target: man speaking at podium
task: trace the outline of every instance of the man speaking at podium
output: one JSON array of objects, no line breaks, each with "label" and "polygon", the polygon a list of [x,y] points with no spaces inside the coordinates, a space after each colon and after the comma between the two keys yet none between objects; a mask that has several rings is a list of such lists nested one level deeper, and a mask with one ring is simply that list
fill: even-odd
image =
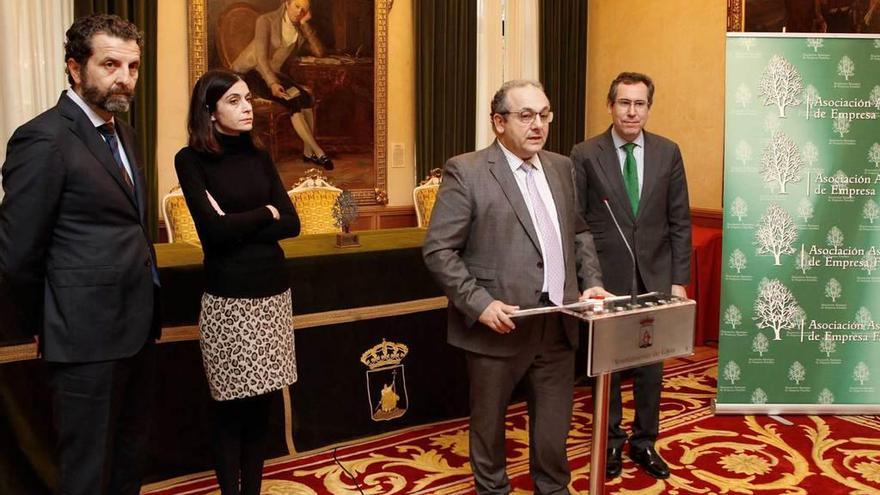
[{"label": "man speaking at podium", "polygon": [[575,207],[572,165],[566,157],[542,150],[553,114],[540,82],[508,81],[496,92],[491,105],[491,121],[497,140],[486,149],[450,158],[446,165],[423,249],[426,265],[449,298],[448,343],[465,350],[470,384],[470,458],[477,494],[506,494],[510,492],[505,455],[505,412],[515,385],[526,378],[530,435],[530,472],[537,494],[569,494],[570,471],[565,446],[571,420],[577,321],[552,313],[512,320],[510,314],[517,309],[576,302],[579,298],[604,293],[593,241]]},{"label": "man speaking at podium", "polygon": [[[670,140],[643,130],[653,104],[654,84],[649,77],[641,73],[623,72],[611,84],[607,98],[607,105],[613,124],[603,133],[575,146],[571,156],[576,176],[577,203],[592,232],[604,276],[604,286],[616,294],[655,291],[686,297],[685,287],[690,276],[691,238],[688,194],[684,167],[679,147]],[[630,457],[651,475],[660,479],[669,477],[669,468],[653,448],[659,432],[660,397],[662,385],[662,362],[633,369],[635,414],[630,442]],[[620,390],[620,373],[613,373],[611,383],[606,477],[610,479],[620,475],[622,468],[622,450],[628,436],[621,427],[622,405]],[[620,237],[617,223],[627,240]]]}]

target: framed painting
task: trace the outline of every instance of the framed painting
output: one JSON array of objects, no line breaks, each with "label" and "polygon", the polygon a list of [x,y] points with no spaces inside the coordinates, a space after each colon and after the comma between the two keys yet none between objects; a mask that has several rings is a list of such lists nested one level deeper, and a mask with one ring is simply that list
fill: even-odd
[{"label": "framed painting", "polygon": [[189,46],[190,88],[207,69],[224,68],[238,72],[248,84],[254,99],[254,134],[271,155],[285,185],[290,188],[312,168],[324,168],[324,174],[335,186],[351,191],[359,205],[381,205],[387,203],[386,180],[387,88],[387,30],[388,0],[189,0]]},{"label": "framed painting", "polygon": [[880,33],[880,0],[727,0],[727,31],[809,33]]}]

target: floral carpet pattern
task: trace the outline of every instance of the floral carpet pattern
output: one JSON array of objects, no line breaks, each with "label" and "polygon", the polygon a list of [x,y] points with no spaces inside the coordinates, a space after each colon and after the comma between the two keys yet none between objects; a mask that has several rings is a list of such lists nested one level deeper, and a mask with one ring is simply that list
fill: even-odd
[{"label": "floral carpet pattern", "polygon": [[[618,495],[703,494],[857,495],[880,494],[880,419],[872,416],[786,416],[782,423],[768,416],[715,416],[711,408],[717,376],[717,360],[710,359],[666,367],[661,417],[661,435],[655,446],[669,465],[673,476],[666,480],[655,480],[636,467],[625,455],[623,475],[606,483],[606,493]],[[336,448],[335,457],[356,480],[365,495],[460,495],[474,493],[467,456],[467,419],[460,419],[420,427]],[[334,459],[334,452],[330,450],[267,462],[262,494],[291,495],[359,494],[358,487]],[[568,452],[573,472],[571,493],[588,493],[592,418],[592,401],[589,387],[577,389]],[[528,470],[528,429],[525,403],[510,406],[507,419],[508,471],[515,495],[532,494]],[[148,495],[219,495],[212,473],[154,485]],[[632,421],[632,387],[624,386],[624,423]]]}]

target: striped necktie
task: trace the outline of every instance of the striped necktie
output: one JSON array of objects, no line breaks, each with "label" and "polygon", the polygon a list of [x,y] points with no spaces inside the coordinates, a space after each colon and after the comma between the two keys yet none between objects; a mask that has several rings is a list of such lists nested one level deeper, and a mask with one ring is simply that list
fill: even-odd
[{"label": "striped necktie", "polygon": [[134,192],[134,187],[132,179],[125,167],[120,154],[119,147],[114,125],[111,121],[97,127],[98,131],[102,134],[121,173],[123,180],[130,190]]},{"label": "striped necktie", "polygon": [[525,161],[522,166],[526,173],[526,181],[529,201],[535,218],[535,227],[541,239],[544,250],[545,264],[544,268],[547,275],[547,289],[550,301],[557,305],[563,305],[563,299],[565,278],[564,259],[561,242],[552,221],[549,210],[539,194],[535,177],[537,172],[534,164],[529,161]]}]

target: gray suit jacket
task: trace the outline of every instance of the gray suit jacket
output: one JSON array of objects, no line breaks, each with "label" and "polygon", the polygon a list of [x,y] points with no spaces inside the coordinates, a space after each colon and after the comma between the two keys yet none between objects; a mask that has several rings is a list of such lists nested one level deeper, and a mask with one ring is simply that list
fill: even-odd
[{"label": "gray suit jacket", "polygon": [[154,286],[152,275],[155,255],[145,222],[146,196],[144,176],[135,159],[135,138],[132,128],[117,118],[116,128],[136,177],[137,196],[125,183],[109,148],[84,112],[67,95],[62,95],[57,105],[18,128],[10,139],[3,171],[3,184],[6,194],[0,207],[0,283],[15,301],[20,325],[41,336],[45,360],[56,362],[95,362],[129,357],[139,351],[151,334],[157,337],[159,320],[154,314]]},{"label": "gray suit jacket", "polygon": [[644,177],[637,215],[633,215],[626,192],[619,159],[609,130],[574,146],[571,157],[575,168],[578,209],[590,226],[600,258],[606,290],[618,294],[629,294],[631,285],[631,260],[603,200],[607,198],[624,234],[634,251],[639,272],[647,290],[669,292],[672,284],[686,285],[690,279],[691,231],[687,184],[680,148],[673,142],[656,134],[644,132]]},{"label": "gray suit jacket", "polygon": [[[479,315],[495,299],[525,308],[538,306],[543,284],[543,266],[538,236],[515,178],[497,141],[486,149],[453,157],[447,162],[423,249],[426,265],[449,298],[448,343],[469,351],[492,356],[513,356],[527,344],[529,329],[538,320],[520,319],[514,331],[502,336],[478,322]],[[576,301],[582,289],[603,284],[590,232],[575,208],[572,170],[569,158],[541,150],[539,157],[553,195],[560,227],[566,271],[564,294],[566,303]],[[566,318],[566,333],[573,348],[577,342],[577,322]]]}]

